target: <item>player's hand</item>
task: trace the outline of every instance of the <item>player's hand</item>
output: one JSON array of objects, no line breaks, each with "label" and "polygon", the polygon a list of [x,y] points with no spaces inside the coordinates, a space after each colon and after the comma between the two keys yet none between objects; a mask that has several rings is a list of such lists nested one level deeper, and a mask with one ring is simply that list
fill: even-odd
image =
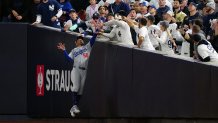
[{"label": "player's hand", "polygon": [[110,5],[108,4],[110,3],[106,2],[105,1],[104,6],[108,6],[107,7]]},{"label": "player's hand", "polygon": [[12,10],[12,14],[13,14],[15,18],[16,16],[17,18],[18,14],[15,10]]},{"label": "player's hand", "polygon": [[34,22],[30,25],[36,26],[34,25],[40,24],[38,22]]},{"label": "player's hand", "polygon": [[22,18],[22,16],[18,15],[20,16],[16,16],[17,21],[18,20],[21,20]]},{"label": "player's hand", "polygon": [[97,35],[102,35],[104,33],[102,32],[96,32]]},{"label": "player's hand", "polygon": [[61,43],[58,43],[57,48],[60,50],[64,51],[65,49],[65,44]]},{"label": "player's hand", "polygon": [[51,19],[52,22],[56,21],[57,19],[56,15],[55,17],[54,15]]}]

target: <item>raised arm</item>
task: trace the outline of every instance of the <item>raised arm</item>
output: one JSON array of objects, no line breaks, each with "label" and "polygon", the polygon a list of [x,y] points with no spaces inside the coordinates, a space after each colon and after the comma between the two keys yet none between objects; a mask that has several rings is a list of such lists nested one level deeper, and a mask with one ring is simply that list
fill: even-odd
[{"label": "raised arm", "polygon": [[111,38],[113,38],[115,35],[116,34],[115,29],[117,27],[113,27],[113,28],[110,33],[99,33],[106,37]]},{"label": "raised arm", "polygon": [[57,47],[58,49],[63,51],[64,53],[65,58],[69,61],[72,62],[73,62],[73,58],[69,57],[72,56],[72,51],[68,56],[67,50],[66,52],[65,44],[61,43],[58,43]]},{"label": "raised arm", "polygon": [[111,20],[103,24],[106,26],[109,26],[116,25],[120,27],[125,27],[125,24],[118,20]]},{"label": "raised arm", "polygon": [[94,44],[97,36],[97,33],[94,33],[91,39],[90,38],[90,42],[91,48]]}]

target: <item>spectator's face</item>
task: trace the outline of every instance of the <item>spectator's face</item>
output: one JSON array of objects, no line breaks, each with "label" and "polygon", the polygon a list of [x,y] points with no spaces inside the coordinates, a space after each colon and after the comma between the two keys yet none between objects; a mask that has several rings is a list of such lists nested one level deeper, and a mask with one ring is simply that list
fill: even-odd
[{"label": "spectator's face", "polygon": [[105,14],[106,12],[105,7],[100,7],[99,10],[100,15],[101,14]]},{"label": "spectator's face", "polygon": [[89,0],[90,4],[92,5],[96,4],[96,0]]},{"label": "spectator's face", "polygon": [[180,8],[180,4],[179,1],[174,1],[173,4],[173,8],[176,9]]},{"label": "spectator's face", "polygon": [[194,5],[190,4],[189,3],[188,10],[191,12],[196,10],[196,7]]},{"label": "spectator's face", "polygon": [[137,18],[136,17],[136,11],[135,10],[131,10],[128,16],[129,16],[133,19]]},{"label": "spectator's face", "polygon": [[76,46],[80,46],[84,44],[84,41],[81,39],[79,39],[75,42]]},{"label": "spectator's face", "polygon": [[140,10],[140,6],[136,4],[134,4],[134,8],[138,13]]},{"label": "spectator's face", "polygon": [[188,1],[186,0],[182,0],[181,6],[185,7],[187,5]]},{"label": "spectator's face", "polygon": [[152,14],[156,13],[156,9],[151,7],[149,9],[149,13]]},{"label": "spectator's face", "polygon": [[72,18],[70,19],[76,20],[78,16],[76,12],[72,12],[68,15]]},{"label": "spectator's face", "polygon": [[167,20],[170,16],[169,14],[165,13],[163,15],[163,20]]},{"label": "spectator's face", "polygon": [[141,8],[141,14],[144,14],[142,15],[147,14],[147,8],[148,7],[144,6],[142,7]]},{"label": "spectator's face", "polygon": [[165,31],[164,27],[161,25],[160,24],[160,29],[161,31]]},{"label": "spectator's face", "polygon": [[205,9],[206,13],[208,13],[213,9],[210,7],[206,6]]},{"label": "spectator's face", "polygon": [[164,7],[166,3],[166,0],[159,0],[159,5],[160,7]]}]

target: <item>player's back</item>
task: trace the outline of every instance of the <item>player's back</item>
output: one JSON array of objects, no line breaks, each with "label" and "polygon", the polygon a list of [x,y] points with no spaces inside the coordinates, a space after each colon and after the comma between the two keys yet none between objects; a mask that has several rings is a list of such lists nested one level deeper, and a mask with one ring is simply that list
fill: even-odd
[{"label": "player's back", "polygon": [[134,45],[132,39],[132,35],[131,34],[129,25],[125,22],[123,21],[119,21],[119,24],[120,22],[122,26],[117,26],[116,29],[117,27],[116,34],[118,41],[120,41],[120,42],[125,44]]},{"label": "player's back", "polygon": [[198,45],[197,50],[199,54],[203,59],[209,56],[211,61],[218,61],[218,54],[214,49],[210,42],[209,42],[205,40],[205,42],[209,43],[207,44],[202,44]]}]

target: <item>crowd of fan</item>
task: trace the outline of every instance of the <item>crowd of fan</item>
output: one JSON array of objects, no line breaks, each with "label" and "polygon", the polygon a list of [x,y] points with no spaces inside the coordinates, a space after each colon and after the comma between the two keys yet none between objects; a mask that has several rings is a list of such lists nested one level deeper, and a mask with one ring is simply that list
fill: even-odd
[{"label": "crowd of fan", "polygon": [[[218,6],[218,0],[103,0],[99,1],[95,0],[89,0],[89,4],[84,11],[80,10],[75,10],[72,6],[69,0],[34,0],[30,9],[24,4],[24,0],[11,0],[10,6],[5,13],[0,12],[0,21],[5,22],[28,22],[34,25],[41,24],[54,27],[59,28],[64,32],[70,31],[91,35],[97,31],[102,36],[110,38],[112,40],[116,40],[122,43],[130,45],[134,45],[140,48],[144,48],[146,50],[159,50],[169,54],[176,54],[193,57],[201,60],[202,61],[218,61],[218,57],[217,53],[218,49]],[[1,8],[3,8],[6,3],[0,2]]]}]

